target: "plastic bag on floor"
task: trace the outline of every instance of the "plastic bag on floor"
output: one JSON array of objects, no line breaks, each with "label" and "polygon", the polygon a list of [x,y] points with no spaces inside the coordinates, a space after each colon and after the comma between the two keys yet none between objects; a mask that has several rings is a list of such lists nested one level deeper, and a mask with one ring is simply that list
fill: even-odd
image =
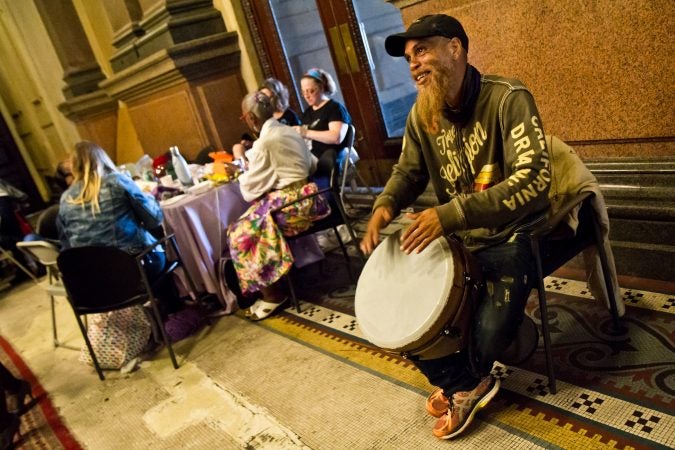
[{"label": "plastic bag on floor", "polygon": [[[90,315],[87,333],[100,367],[104,369],[120,369],[143,351],[147,344],[151,333],[151,325],[140,305],[106,313]],[[87,348],[83,346],[79,357],[80,361],[93,365],[92,359]]]}]

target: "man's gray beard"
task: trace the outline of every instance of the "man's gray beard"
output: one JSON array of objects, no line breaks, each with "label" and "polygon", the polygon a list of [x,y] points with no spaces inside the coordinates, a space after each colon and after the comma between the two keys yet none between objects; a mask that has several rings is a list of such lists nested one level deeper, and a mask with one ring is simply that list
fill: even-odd
[{"label": "man's gray beard", "polygon": [[445,96],[447,92],[447,87],[449,83],[449,76],[448,71],[443,68],[435,65],[431,83],[418,89],[417,104],[417,111],[423,126],[427,132],[434,134],[439,131],[439,121],[442,116],[443,110],[445,106]]}]

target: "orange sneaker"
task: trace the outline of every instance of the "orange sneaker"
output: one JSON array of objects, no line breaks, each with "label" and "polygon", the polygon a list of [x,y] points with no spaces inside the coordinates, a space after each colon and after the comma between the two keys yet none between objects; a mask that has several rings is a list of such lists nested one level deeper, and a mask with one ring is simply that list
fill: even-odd
[{"label": "orange sneaker", "polygon": [[426,402],[426,409],[429,414],[434,417],[439,418],[446,414],[449,408],[449,401],[441,388],[438,388],[429,395]]},{"label": "orange sneaker", "polygon": [[500,380],[488,375],[471,391],[456,392],[452,397],[449,411],[438,419],[433,430],[433,434],[440,439],[452,439],[464,431],[468,426],[477,412],[489,403],[499,390],[500,384]]}]

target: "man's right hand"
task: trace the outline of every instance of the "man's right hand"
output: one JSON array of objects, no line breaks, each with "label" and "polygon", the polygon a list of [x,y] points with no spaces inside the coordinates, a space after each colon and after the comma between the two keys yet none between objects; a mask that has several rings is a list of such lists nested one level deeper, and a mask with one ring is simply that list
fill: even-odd
[{"label": "man's right hand", "polygon": [[379,231],[390,223],[393,219],[393,213],[390,207],[384,206],[379,206],[373,213],[371,218],[368,223],[366,233],[361,242],[360,247],[363,253],[367,255],[372,253],[372,252],[379,243]]}]

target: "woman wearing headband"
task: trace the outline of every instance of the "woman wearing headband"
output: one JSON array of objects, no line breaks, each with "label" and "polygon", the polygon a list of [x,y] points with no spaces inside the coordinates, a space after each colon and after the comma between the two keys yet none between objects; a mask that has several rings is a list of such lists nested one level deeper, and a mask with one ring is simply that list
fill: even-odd
[{"label": "woman wearing headband", "polygon": [[351,116],[343,105],[329,98],[337,92],[336,83],[330,74],[320,68],[312,68],[305,73],[301,80],[301,88],[303,97],[308,105],[301,117],[303,125],[295,128],[305,139],[311,141],[311,151],[319,160],[319,171],[323,166],[323,160],[334,161],[338,152],[344,148],[349,126],[352,122]]}]

